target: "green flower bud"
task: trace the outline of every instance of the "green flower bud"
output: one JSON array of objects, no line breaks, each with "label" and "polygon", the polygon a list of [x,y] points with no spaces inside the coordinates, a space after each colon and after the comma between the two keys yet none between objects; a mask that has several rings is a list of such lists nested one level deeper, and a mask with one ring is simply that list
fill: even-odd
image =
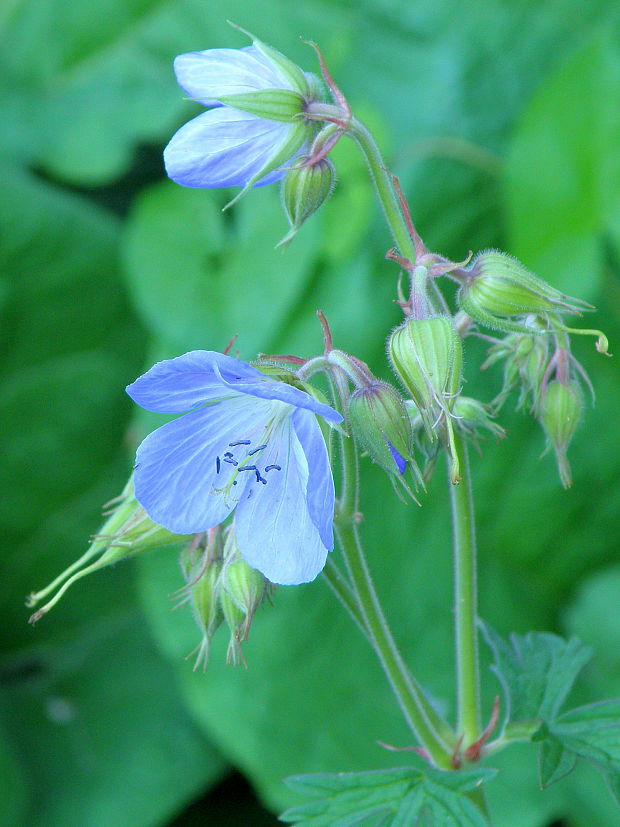
[{"label": "green flower bud", "polygon": [[414,443],[414,448],[416,455],[421,457],[421,472],[422,480],[426,483],[430,482],[435,468],[440,448],[440,442],[436,439],[430,440],[427,433],[422,416],[415,403],[411,400],[406,400],[405,405],[409,418],[413,433]]},{"label": "green flower bud", "polygon": [[436,316],[422,319],[409,319],[392,333],[388,345],[388,352],[394,369],[408,391],[420,412],[430,438],[433,439],[433,425],[440,413],[450,411],[461,384],[462,360],[462,345],[450,318],[446,316]]},{"label": "green flower bud", "polygon": [[281,192],[284,209],[291,225],[291,231],[280,241],[278,246],[288,243],[294,236],[305,221],[320,208],[332,192],[335,182],[335,170],[333,164],[326,157],[313,164],[309,164],[309,156],[302,156],[295,165],[288,170],[283,180]]},{"label": "green flower bud", "polygon": [[580,386],[576,381],[563,384],[555,379],[546,386],[542,400],[541,421],[548,440],[554,450],[562,483],[565,488],[571,487],[572,481],[570,466],[567,460],[567,449],[575,433],[580,421],[583,408],[583,400]]},{"label": "green flower bud", "polygon": [[433,441],[436,437],[435,431],[438,424],[445,426],[445,437],[452,458],[451,477],[455,484],[460,480],[458,462],[451,419],[454,401],[460,390],[462,374],[462,344],[450,317],[440,315],[421,319],[410,318],[392,333],[388,345],[388,352],[393,368],[409,392],[419,411],[429,439]]},{"label": "green flower bud", "polygon": [[353,433],[373,460],[389,473],[403,475],[407,468],[407,463],[413,462],[412,453],[413,434],[409,416],[399,393],[388,383],[377,381],[369,385],[356,389],[348,401],[348,412],[349,422]]},{"label": "green flower bud", "polygon": [[107,519],[94,538],[86,553],[63,572],[43,590],[31,594],[27,599],[27,606],[34,606],[51,593],[55,592],[53,598],[31,616],[28,622],[35,623],[55,605],[73,583],[93,572],[143,552],[177,543],[187,539],[187,536],[174,534],[151,520],[134,497],[133,474],[121,495],[108,503],[104,507],[111,507]]},{"label": "green flower bud", "polygon": [[250,567],[242,558],[238,557],[230,562],[225,562],[222,580],[223,587],[220,596],[220,603],[224,616],[231,632],[231,636],[228,652],[227,661],[236,664],[243,661],[241,645],[247,639],[255,612],[269,592],[270,585],[260,573]]},{"label": "green flower bud", "polygon": [[528,408],[531,413],[539,412],[542,386],[549,359],[549,342],[546,337],[523,334],[510,334],[501,342],[493,346],[489,351],[489,356],[482,366],[483,370],[503,358],[505,359],[503,385],[502,389],[494,401],[496,409],[500,408],[513,388],[518,387],[519,393],[517,409]]},{"label": "green flower bud", "polygon": [[182,561],[182,567],[186,573],[188,584],[182,592],[184,596],[179,605],[189,601],[193,616],[202,634],[202,638],[198,645],[188,656],[189,657],[197,653],[194,668],[194,672],[202,666],[203,672],[207,666],[211,640],[222,622],[223,616],[219,600],[222,587],[221,581],[222,563],[217,559],[210,559],[208,548],[189,566]]},{"label": "green flower bud", "polygon": [[468,435],[475,437],[479,431],[486,430],[498,439],[502,438],[506,436],[506,430],[493,421],[492,415],[489,406],[475,399],[463,396],[458,396],[454,402],[453,411],[453,416],[459,420],[459,424],[462,430]]},{"label": "green flower bud", "polygon": [[570,298],[533,274],[516,259],[498,251],[488,250],[478,254],[466,271],[468,278],[459,290],[457,298],[461,308],[475,320],[489,327],[507,331],[540,332],[528,324],[527,320],[516,321],[514,317],[536,314],[544,316],[549,313],[566,313],[577,314],[588,305],[584,302]]}]

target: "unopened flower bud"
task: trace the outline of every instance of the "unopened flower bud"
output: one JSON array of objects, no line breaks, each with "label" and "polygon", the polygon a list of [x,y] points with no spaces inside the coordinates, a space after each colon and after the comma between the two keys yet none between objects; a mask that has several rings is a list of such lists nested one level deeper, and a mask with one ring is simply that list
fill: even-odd
[{"label": "unopened flower bud", "polygon": [[554,450],[562,483],[565,488],[571,487],[572,481],[570,466],[566,455],[568,447],[575,433],[580,421],[583,408],[583,402],[581,389],[577,382],[571,382],[564,384],[555,379],[546,386],[542,400],[541,421],[548,439]]},{"label": "unopened flower bud", "polygon": [[53,598],[31,616],[30,622],[34,623],[50,610],[60,599],[71,585],[88,574],[143,552],[170,545],[187,539],[186,535],[175,534],[152,521],[134,497],[133,475],[119,497],[106,504],[108,518],[93,539],[86,553],[63,572],[43,590],[30,594],[27,600],[27,606],[33,606],[51,593],[55,592]]},{"label": "unopened flower bud", "polygon": [[329,159],[323,158],[315,163],[309,163],[309,156],[303,156],[287,172],[283,180],[281,193],[284,209],[291,225],[290,231],[282,240],[278,246],[288,243],[307,219],[322,206],[333,190],[335,179],[335,168]]},{"label": "unopened flower bud", "polygon": [[445,426],[446,441],[451,457],[451,477],[454,483],[460,480],[458,458],[456,452],[451,418],[454,401],[460,390],[462,374],[462,344],[450,317],[439,315],[420,319],[410,318],[393,332],[389,340],[388,352],[394,369],[407,389],[420,412],[428,436],[431,441],[435,439],[435,428],[440,421]]},{"label": "unopened flower bud", "polygon": [[220,603],[224,617],[231,632],[231,638],[228,651],[228,661],[236,664],[242,660],[241,643],[247,639],[255,612],[269,592],[270,584],[259,572],[251,568],[242,558],[238,557],[229,563],[225,563],[222,579],[223,588],[220,594]]},{"label": "unopened flower bud", "polygon": [[399,393],[390,384],[380,381],[368,385],[355,390],[349,400],[348,407],[349,420],[353,433],[372,459],[387,472],[403,475],[412,459],[412,448],[413,434],[409,416]]},{"label": "unopened flower bud", "polygon": [[586,303],[569,297],[536,276],[517,260],[507,254],[492,250],[480,252],[465,271],[469,277],[458,291],[458,301],[461,308],[476,321],[493,328],[510,331],[538,332],[529,326],[525,318],[516,322],[515,318],[534,314],[544,316],[549,313],[564,313],[579,314],[582,309],[589,307]]},{"label": "unopened flower bud", "polygon": [[188,574],[190,578],[184,591],[190,603],[194,618],[202,634],[202,638],[198,645],[187,657],[197,653],[194,671],[202,666],[203,672],[207,667],[211,640],[222,622],[223,615],[219,600],[221,589],[221,577],[222,563],[218,560],[209,560],[206,552]]},{"label": "unopened flower bud", "polygon": [[501,426],[494,422],[492,416],[489,406],[483,403],[478,400],[460,395],[454,402],[453,411],[453,416],[458,420],[462,430],[467,434],[474,436],[481,430],[486,430],[498,439],[502,438],[506,436],[506,431]]},{"label": "unopened flower bud", "polygon": [[433,475],[440,448],[440,442],[436,439],[429,439],[427,431],[421,414],[415,403],[411,400],[406,400],[405,405],[413,432],[415,455],[420,457],[420,466],[422,479],[425,484],[429,483]]},{"label": "unopened flower bud", "polygon": [[392,333],[389,341],[388,352],[394,369],[407,389],[420,412],[431,438],[433,423],[441,411],[449,412],[460,387],[462,366],[462,345],[451,320],[445,315],[419,319],[409,319]]},{"label": "unopened flower bud", "polygon": [[505,359],[504,370],[503,387],[494,401],[495,410],[499,410],[514,387],[518,388],[519,394],[517,409],[527,409],[533,413],[538,413],[540,406],[541,390],[549,360],[549,341],[547,337],[512,333],[490,348],[488,358],[481,367],[485,369],[502,359]]}]

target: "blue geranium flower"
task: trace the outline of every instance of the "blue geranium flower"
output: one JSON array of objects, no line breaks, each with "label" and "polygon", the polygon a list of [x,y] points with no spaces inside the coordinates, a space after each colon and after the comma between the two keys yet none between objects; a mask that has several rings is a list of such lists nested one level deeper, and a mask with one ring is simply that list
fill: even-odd
[{"label": "blue geranium flower", "polygon": [[296,584],[313,580],[323,568],[327,554],[333,547],[334,486],[325,443],[315,415],[335,424],[343,419],[339,413],[296,387],[271,379],[244,362],[216,352],[194,351],[177,358],[158,363],[126,389],[135,402],[149,411],[186,414],[160,427],[143,441],[137,452],[134,482],[136,497],[153,521],[177,534],[193,534],[219,525],[234,509],[238,547],[246,562],[276,584]]},{"label": "blue geranium flower", "polygon": [[168,177],[185,186],[210,188],[233,186],[249,187],[271,183],[282,177],[286,165],[316,132],[316,126],[301,116],[307,103],[316,98],[314,83],[311,75],[306,75],[294,64],[274,49],[255,39],[252,46],[240,49],[216,49],[182,54],[175,59],[174,67],[178,82],[190,97],[206,106],[215,107],[193,119],[178,131],[165,149],[164,158]]}]

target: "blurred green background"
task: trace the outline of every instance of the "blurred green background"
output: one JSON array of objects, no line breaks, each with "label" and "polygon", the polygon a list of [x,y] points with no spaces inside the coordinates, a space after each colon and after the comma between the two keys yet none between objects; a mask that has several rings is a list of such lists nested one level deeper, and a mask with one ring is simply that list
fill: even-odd
[{"label": "blurred green background", "polygon": [[[372,128],[409,198],[416,224],[430,248],[460,260],[471,250],[495,245],[512,252],[548,281],[597,305],[596,324],[609,332],[612,352],[617,349],[620,302],[620,27],[616,0],[489,0],[473,4],[454,0],[302,0],[297,4],[266,0],[100,0],[96,5],[49,0],[7,0],[1,7],[0,304],[2,315],[2,603],[0,674],[0,824],[32,827],[275,824],[277,812],[295,802],[280,782],[289,773],[385,768],[407,760],[376,745],[377,740],[403,746],[409,739],[378,666],[323,582],[277,590],[273,607],[261,609],[245,651],[249,669],[224,666],[226,634],[217,637],[207,674],[195,673],[184,657],[199,640],[188,611],[171,612],[169,594],[182,584],[174,550],[162,551],[84,580],[35,629],[27,625],[23,597],[46,583],[81,553],[100,522],[100,505],[122,490],[138,440],[157,420],[137,416],[123,388],[154,361],[196,348],[221,349],[234,333],[242,359],[263,351],[313,355],[322,345],[314,309],[327,313],[337,345],[368,361],[378,375],[388,378],[383,339],[399,318],[395,296],[396,267],[382,260],[390,241],[356,150],[344,140],[334,153],[340,180],[335,195],[283,254],[272,249],[286,229],[276,186],[254,191],[224,215],[220,211],[232,192],[185,190],[164,179],[160,152],[174,130],[200,110],[176,87],[171,60],[182,51],[246,44],[225,22],[228,17],[314,71],[315,58],[299,37],[316,40],[357,115]],[[571,451],[575,485],[564,493],[538,426],[522,413],[502,417],[511,437],[498,446],[489,441],[474,462],[479,524],[482,616],[502,633],[535,629],[577,634],[597,652],[574,693],[579,702],[620,695],[619,389],[617,360],[598,356],[590,339],[575,346],[598,391]],[[420,509],[401,505],[378,470],[367,462],[364,468],[364,534],[377,584],[406,657],[441,705],[452,708],[449,531],[443,468]],[[498,827],[610,827],[620,820],[601,779],[583,768],[546,792],[538,791],[531,749],[524,747],[494,761],[505,770],[488,788]],[[499,389],[499,372],[478,375],[483,350],[468,342],[467,392],[489,400]],[[486,673],[487,710],[498,687]]]}]

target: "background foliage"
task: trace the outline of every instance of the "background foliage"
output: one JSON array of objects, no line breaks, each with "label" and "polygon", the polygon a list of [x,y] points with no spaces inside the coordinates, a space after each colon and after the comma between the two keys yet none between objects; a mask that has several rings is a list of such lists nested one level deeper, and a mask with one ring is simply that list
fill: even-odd
[{"label": "background foliage", "polygon": [[[154,360],[197,348],[221,349],[235,332],[241,358],[282,350],[310,356],[321,347],[314,309],[326,311],[339,346],[360,356],[385,378],[384,337],[397,320],[394,265],[382,261],[389,240],[354,148],[342,142],[335,153],[341,181],[329,205],[304,228],[285,255],[272,249],[286,230],[275,187],[253,192],[225,215],[219,212],[231,193],[182,190],[164,179],[159,153],[174,130],[199,110],[177,88],[170,65],[176,53],[245,43],[224,21],[231,17],[311,70],[315,60],[298,35],[317,41],[357,113],[376,132],[410,199],[415,221],[430,247],[458,259],[472,249],[500,245],[561,288],[592,301],[616,351],[620,296],[620,28],[614,0],[486,1],[475,5],[453,0],[304,0],[296,5],[270,0],[104,0],[94,5],[47,0],[11,0],[0,9],[1,178],[0,225],[1,398],[5,423],[1,465],[3,535],[0,697],[0,825],[165,825],[236,767],[273,812],[298,802],[280,779],[299,772],[376,769],[407,762],[375,741],[404,745],[408,738],[377,665],[323,583],[277,590],[274,607],[259,612],[246,651],[249,670],[223,666],[225,639],[217,640],[207,675],[195,674],[184,658],[198,640],[188,612],[170,612],[169,594],[182,584],[172,549],[85,580],[33,631],[21,600],[76,558],[99,523],[100,504],[121,491],[137,440],[155,421],[137,417],[122,389]],[[575,485],[563,493],[538,428],[523,415],[504,418],[511,437],[499,446],[488,442],[474,464],[479,514],[482,616],[500,632],[534,629],[577,634],[596,651],[575,692],[580,703],[620,694],[620,606],[618,368],[584,341],[577,353],[591,373],[598,393],[572,449]],[[372,568],[405,655],[441,704],[451,708],[449,531],[442,468],[421,509],[401,505],[376,467],[364,468],[364,529]],[[532,752],[525,746],[492,763],[504,769],[488,788],[498,827],[607,827],[619,818],[599,778],[584,768],[544,793],[537,786]],[[198,804],[174,824],[276,824],[240,793],[223,802]],[[489,400],[499,386],[499,375],[476,372],[482,350],[468,343],[467,392]],[[487,673],[487,708],[498,687]]]}]

